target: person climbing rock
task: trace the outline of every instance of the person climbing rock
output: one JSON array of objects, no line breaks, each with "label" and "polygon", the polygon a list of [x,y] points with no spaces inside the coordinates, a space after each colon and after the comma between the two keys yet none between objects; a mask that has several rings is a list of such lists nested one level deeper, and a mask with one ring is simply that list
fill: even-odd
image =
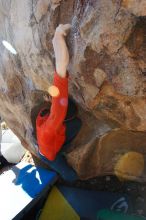
[{"label": "person climbing rock", "polygon": [[10,130],[5,122],[1,120],[1,117],[0,119],[0,169],[7,166],[17,164],[22,158],[26,151],[24,147],[22,145],[20,141],[16,135]]},{"label": "person climbing rock", "polygon": [[0,116],[0,169],[7,165],[7,161],[6,160],[3,156],[1,152],[1,141],[2,137],[1,124],[2,120]]},{"label": "person climbing rock", "polygon": [[0,169],[1,169],[6,166],[9,165],[10,165],[10,164],[2,154],[2,153],[1,150],[2,152],[1,147],[2,133],[1,127],[2,119],[0,116]]},{"label": "person climbing rock", "polygon": [[9,165],[9,163],[4,157],[2,154],[1,149],[1,142],[2,136],[2,132],[1,127],[2,119],[0,116],[0,169],[1,169],[5,166]]},{"label": "person climbing rock", "polygon": [[47,96],[43,97],[48,101],[45,103],[45,107],[41,108],[36,118],[36,133],[39,155],[52,169],[57,171],[64,179],[68,181],[72,181],[77,179],[77,175],[75,172],[67,163],[64,156],[65,152],[69,147],[69,144],[79,131],[81,126],[81,120],[77,116],[77,108],[73,101],[68,98],[68,84],[69,76],[67,72],[67,68],[69,61],[69,54],[65,39],[72,25],[66,24],[64,25],[60,24],[56,29],[55,34],[53,40],[53,46],[55,54],[56,66],[56,70],[54,76],[54,80],[53,84],[48,91],[52,99],[50,104],[49,100],[50,100]]}]

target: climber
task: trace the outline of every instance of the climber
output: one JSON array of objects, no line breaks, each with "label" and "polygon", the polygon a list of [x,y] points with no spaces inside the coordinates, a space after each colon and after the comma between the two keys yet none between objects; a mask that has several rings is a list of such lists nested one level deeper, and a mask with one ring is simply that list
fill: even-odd
[{"label": "climber", "polygon": [[1,127],[2,119],[0,116],[0,169],[8,165],[10,165],[10,164],[2,154],[2,153],[1,150],[2,152],[1,147],[2,133]]},{"label": "climber", "polygon": [[63,25],[61,23],[56,29],[55,34],[53,40],[53,46],[55,54],[56,66],[56,70],[54,75],[54,79],[53,86],[50,87],[48,91],[52,99],[51,104],[49,104],[49,100],[45,95],[44,99],[47,99],[48,105],[44,105],[39,112],[36,119],[36,134],[38,147],[39,151],[39,155],[52,169],[57,171],[65,180],[72,181],[77,179],[77,175],[73,169],[68,165],[65,159],[65,151],[69,148],[69,144],[73,138],[77,135],[81,127],[81,120],[77,116],[77,107],[71,99],[68,99],[68,81],[69,77],[67,72],[67,68],[69,61],[69,54],[65,39],[68,32],[72,25],[67,24]]},{"label": "climber", "polygon": [[0,120],[0,169],[1,169],[6,166],[17,164],[22,158],[24,155],[26,151],[22,145],[21,142],[15,134],[10,130],[5,122],[1,120],[1,117]]}]

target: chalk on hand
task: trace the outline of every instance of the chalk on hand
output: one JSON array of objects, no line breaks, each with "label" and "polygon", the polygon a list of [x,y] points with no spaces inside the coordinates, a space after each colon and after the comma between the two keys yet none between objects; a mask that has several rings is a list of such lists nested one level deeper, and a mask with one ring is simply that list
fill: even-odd
[{"label": "chalk on hand", "polygon": [[68,33],[72,26],[70,25],[72,24],[63,24],[65,25],[61,24],[56,28],[56,34],[58,32],[59,33],[63,35],[63,36],[67,36]]}]

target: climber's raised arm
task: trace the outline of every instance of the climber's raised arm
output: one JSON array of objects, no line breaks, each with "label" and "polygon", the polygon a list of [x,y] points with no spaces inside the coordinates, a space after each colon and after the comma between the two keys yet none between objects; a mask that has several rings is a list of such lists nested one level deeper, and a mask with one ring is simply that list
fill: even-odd
[{"label": "climber's raised arm", "polygon": [[53,84],[51,91],[49,90],[52,97],[50,112],[49,116],[42,116],[41,113],[38,115],[36,123],[37,125],[37,138],[39,146],[40,153],[47,157],[50,160],[54,160],[56,156],[63,144],[66,138],[65,135],[65,130],[64,120],[66,116],[68,105],[68,83],[67,68],[69,61],[69,56],[68,49],[66,44],[65,37],[71,26],[68,24],[64,25],[59,25],[56,29],[53,40],[53,44],[55,55],[56,67]]},{"label": "climber's raised arm", "polygon": [[68,83],[67,68],[69,61],[69,54],[65,38],[71,26],[70,24],[66,24],[64,25],[60,24],[56,29],[53,40],[53,46],[55,54],[56,72],[55,72],[53,85],[58,89],[58,96],[54,97],[52,97],[52,102],[50,114],[50,117],[53,117],[55,121],[55,127],[58,127],[64,120],[66,116],[67,109],[68,103]]},{"label": "climber's raised arm", "polygon": [[65,39],[66,36],[71,27],[71,25],[70,24],[66,24],[64,25],[60,24],[56,29],[53,40],[53,45],[55,54],[56,66],[56,71],[59,76],[63,78],[66,77],[66,72],[69,61],[69,55],[68,50]]}]

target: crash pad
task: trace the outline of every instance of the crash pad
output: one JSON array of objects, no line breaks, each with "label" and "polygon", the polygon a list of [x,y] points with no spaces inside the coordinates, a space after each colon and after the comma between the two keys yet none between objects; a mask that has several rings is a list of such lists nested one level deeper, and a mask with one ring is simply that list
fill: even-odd
[{"label": "crash pad", "polygon": [[104,209],[119,210],[124,213],[131,212],[132,210],[130,199],[125,195],[124,194],[107,192],[101,192],[76,188],[63,186],[61,185],[57,185],[57,187],[53,188],[53,189],[49,195],[40,217],[40,220],[45,220],[49,219],[54,220],[66,220],[71,219],[75,220],[82,219],[88,219],[92,220],[97,219],[97,212],[100,210]]},{"label": "crash pad", "polygon": [[21,219],[24,213],[25,213],[32,208],[35,203],[45,194],[56,181],[57,180],[57,176],[55,172],[49,171],[43,168],[34,166],[28,163],[22,162],[18,163],[15,167],[14,165],[9,171],[7,171],[0,176],[0,193],[1,197],[0,204],[1,209],[0,214],[0,219],[4,220],[15,219]]},{"label": "crash pad", "polygon": [[54,220],[80,220],[80,218],[78,214],[76,212],[67,201],[62,194],[57,188],[58,187],[53,187],[53,188],[49,195],[44,207],[41,215],[39,219],[40,220],[45,220],[49,219]]},{"label": "crash pad", "polygon": [[110,210],[106,210],[107,209],[103,210],[100,210],[97,215],[97,220],[146,220],[146,218],[138,216],[124,214],[124,213],[112,211]]}]

